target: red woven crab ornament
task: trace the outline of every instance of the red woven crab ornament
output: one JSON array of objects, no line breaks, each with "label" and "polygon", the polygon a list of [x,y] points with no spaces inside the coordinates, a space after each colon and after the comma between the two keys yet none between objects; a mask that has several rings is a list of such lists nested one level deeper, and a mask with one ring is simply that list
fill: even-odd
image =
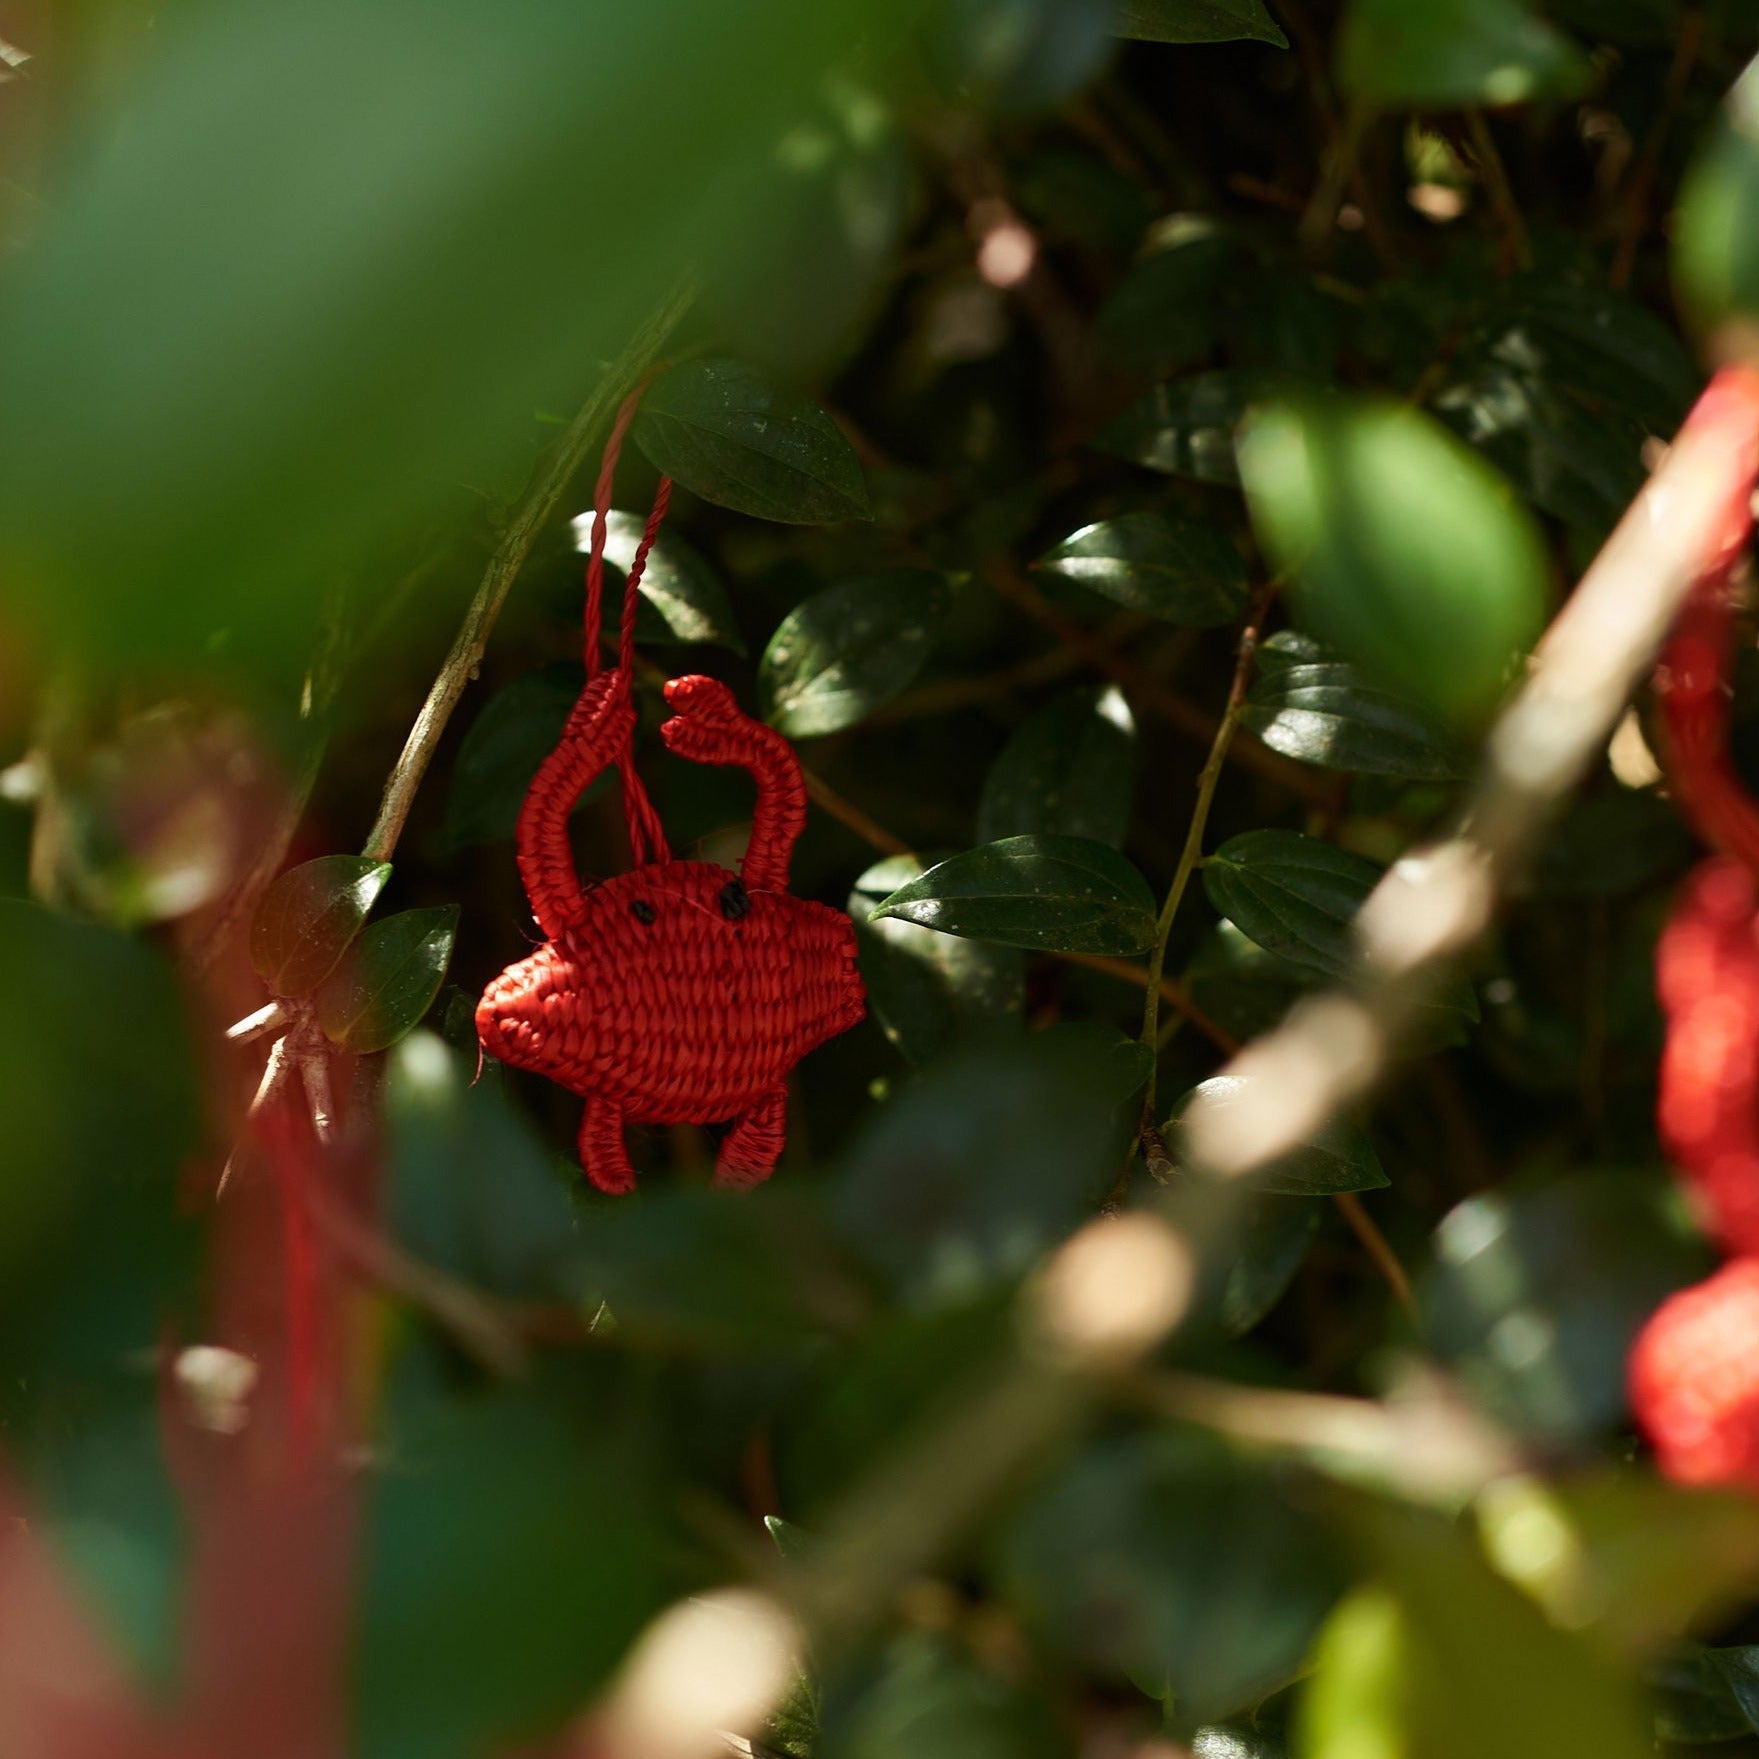
[{"label": "red woven crab ornament", "polygon": [[[788,894],[789,862],[807,812],[799,761],[782,735],[744,716],[726,685],[701,675],[674,679],[663,687],[672,715],[659,730],[672,753],[696,762],[744,767],[754,776],[758,795],[749,845],[736,875],[713,863],[674,858],[631,762],[634,622],[639,582],[669,500],[670,482],[662,478],[645,535],[627,576],[617,666],[601,671],[598,647],[606,524],[617,457],[640,393],[625,401],[607,444],[595,499],[586,593],[586,684],[557,746],[535,777],[518,821],[516,859],[545,944],[490,983],[475,1012],[479,1039],[489,1055],[556,1081],[585,1099],[578,1149],[585,1174],[603,1192],[628,1193],[636,1181],[624,1140],[624,1124],[730,1124],[717,1156],[717,1182],[748,1187],[769,1177],[785,1143],[786,1078],[800,1057],[861,1019],[865,1007],[852,924],[841,911]],[[584,789],[611,764],[619,771],[634,864],[628,873],[583,887],[570,848],[567,819]]]}]

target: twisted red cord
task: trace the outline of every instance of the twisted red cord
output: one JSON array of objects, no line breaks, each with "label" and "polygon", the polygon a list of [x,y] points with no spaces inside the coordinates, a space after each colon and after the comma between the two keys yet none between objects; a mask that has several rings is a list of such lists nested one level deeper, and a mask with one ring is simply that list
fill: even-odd
[{"label": "twisted red cord", "polygon": [[[663,477],[626,582],[614,667],[604,670],[599,657],[604,555],[615,465],[641,395],[638,388],[617,412],[599,474],[586,577],[587,682],[557,746],[537,772],[518,820],[517,863],[546,945],[490,983],[477,1009],[478,1036],[486,1053],[559,1081],[586,1100],[579,1141],[582,1165],[601,1190],[628,1191],[636,1179],[622,1139],[625,1122],[729,1124],[716,1163],[721,1183],[746,1186],[768,1177],[784,1146],[787,1073],[804,1053],[861,1018],[864,1008],[851,923],[841,912],[787,895],[788,864],[807,812],[799,761],[782,735],[745,717],[726,686],[704,676],[673,679],[664,689],[672,714],[659,731],[670,751],[691,761],[747,768],[757,784],[757,801],[749,845],[737,877],[713,863],[673,860],[661,824],[632,766],[632,680],[638,586],[669,505],[671,483]],[[572,808],[592,779],[614,764],[621,776],[633,871],[583,890],[566,831]]]},{"label": "twisted red cord", "polygon": [[1628,1369],[1632,1407],[1665,1472],[1683,1483],[1739,1485],[1759,1492],[1759,810],[1738,779],[1730,749],[1736,570],[1752,533],[1752,490],[1759,467],[1759,373],[1735,368],[1720,375],[1690,418],[1699,431],[1716,439],[1730,461],[1731,492],[1721,534],[1656,668],[1670,786],[1681,810],[1703,838],[1726,853],[1703,865],[1686,883],[1658,949],[1657,990],[1669,1027],[1660,1072],[1658,1127],[1664,1145],[1712,1233],[1733,1258],[1716,1276],[1671,1298],[1651,1318],[1633,1346]]}]

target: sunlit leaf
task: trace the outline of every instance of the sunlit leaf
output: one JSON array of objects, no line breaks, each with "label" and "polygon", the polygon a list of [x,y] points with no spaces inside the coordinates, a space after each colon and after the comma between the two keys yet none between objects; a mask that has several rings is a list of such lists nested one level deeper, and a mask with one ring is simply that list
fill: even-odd
[{"label": "sunlit leaf", "polygon": [[1264,830],[1244,833],[1221,845],[1202,867],[1205,891],[1213,907],[1265,950],[1336,977],[1347,974],[1351,963],[1350,924],[1380,876],[1380,868],[1364,858],[1298,832]]},{"label": "sunlit leaf", "polygon": [[1062,836],[1019,836],[953,856],[891,894],[873,912],[874,917],[898,917],[939,931],[1031,949],[1116,955],[1143,952],[1154,938],[1156,912],[1153,897],[1138,870],[1113,850],[1098,842]]},{"label": "sunlit leaf", "polygon": [[1238,432],[1256,395],[1256,387],[1246,376],[1229,370],[1180,379],[1155,387],[1097,436],[1095,445],[1162,473],[1209,483],[1236,486],[1241,480],[1236,448]]},{"label": "sunlit leaf", "polygon": [[1570,39],[1538,18],[1519,0],[1424,0],[1420,6],[1401,0],[1351,0],[1338,52],[1339,82],[1356,96],[1385,104],[1424,107],[1515,104],[1542,97],[1566,99],[1580,94],[1590,82],[1591,70],[1584,54]]},{"label": "sunlit leaf", "polygon": [[390,864],[350,855],[334,855],[306,862],[281,874],[264,895],[251,926],[250,947],[253,966],[272,992],[279,997],[301,997],[316,988],[335,968],[360,929],[391,872]]},{"label": "sunlit leaf", "polygon": [[[1316,1133],[1305,1145],[1253,1175],[1254,1188],[1286,1196],[1318,1196],[1384,1188],[1391,1184],[1364,1130],[1344,1120],[1335,1120]],[[1200,1096],[1211,1106],[1224,1105],[1245,1085],[1238,1077],[1219,1075],[1200,1083],[1179,1107]]]},{"label": "sunlit leaf", "polygon": [[1221,527],[1171,510],[1133,514],[1083,527],[1039,560],[1039,569],[1078,584],[1128,608],[1186,626],[1209,627],[1231,623],[1244,611],[1249,595],[1249,576],[1243,558]]},{"label": "sunlit leaf", "polygon": [[[668,527],[663,527],[649,554],[638,590],[636,640],[643,643],[714,644],[742,654],[746,651],[725,588],[703,555]],[[614,509],[607,515],[606,561],[625,577],[632,566],[646,527],[646,516]],[[592,513],[579,515],[574,522],[576,548],[585,554],[590,549]],[[614,628],[621,615],[621,595],[606,593],[606,624]]]},{"label": "sunlit leaf", "polygon": [[344,960],[317,993],[317,1015],[324,1032],[336,1045],[360,1055],[391,1047],[423,1018],[436,996],[450,960],[459,912],[457,905],[400,912],[372,926],[357,937]]},{"label": "sunlit leaf", "polygon": [[1759,61],[1749,66],[1728,96],[1720,118],[1692,166],[1681,189],[1678,214],[1673,228],[1675,280],[1683,305],[1694,325],[1707,334],[1722,325],[1759,316]]}]

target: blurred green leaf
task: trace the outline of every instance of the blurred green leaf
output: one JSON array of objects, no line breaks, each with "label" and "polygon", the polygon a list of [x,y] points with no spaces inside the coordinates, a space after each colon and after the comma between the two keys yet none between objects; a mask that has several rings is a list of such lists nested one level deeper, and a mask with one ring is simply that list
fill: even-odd
[{"label": "blurred green leaf", "polygon": [[285,998],[307,995],[330,975],[359,931],[391,872],[391,864],[351,855],[334,855],[310,861],[283,872],[264,894],[250,928],[250,950],[253,967],[274,995]]},{"label": "blurred green leaf", "polygon": [[1140,873],[1114,850],[1091,840],[1059,836],[1018,836],[951,857],[889,895],[872,913],[872,918],[897,917],[936,930],[1028,949],[1115,955],[1139,954],[1153,943],[1156,915],[1154,899]]},{"label": "blurred green leaf", "polygon": [[1568,99],[1580,95],[1592,81],[1592,69],[1580,49],[1566,36],[1546,24],[1518,0],[1425,0],[1417,7],[1400,0],[1351,0],[1338,50],[1339,84],[1354,96],[1387,105],[1434,108],[1515,104],[1538,98]]},{"label": "blurred green leaf", "polygon": [[1260,650],[1261,675],[1251,689],[1242,723],[1274,751],[1318,767],[1419,780],[1450,780],[1465,774],[1466,762],[1457,745],[1414,704],[1365,682],[1355,668],[1328,656],[1315,646],[1284,632],[1273,636]]},{"label": "blurred green leaf", "polygon": [[1278,1496],[1270,1478],[1205,1438],[1165,1429],[1096,1445],[1027,1504],[1001,1543],[1005,1581],[1022,1610],[1080,1658],[1107,1673],[1165,1679],[1177,1723],[1187,1729],[1247,1708],[1294,1676],[1338,1589],[1338,1574],[1314,1525]]},{"label": "blurred green leaf", "polygon": [[[705,558],[670,527],[662,528],[650,552],[639,584],[636,635],[639,643],[717,644],[741,655],[746,651],[725,588]],[[607,515],[606,561],[626,577],[632,566],[647,525],[644,515],[614,509]],[[589,552],[593,515],[587,512],[574,519],[575,546],[582,554]],[[621,619],[619,595],[606,593],[605,623],[614,629]]]},{"label": "blurred green leaf", "polygon": [[1110,0],[954,0],[940,11],[940,53],[948,75],[964,96],[1009,114],[1049,109],[1078,92],[1099,70],[1110,54]]},{"label": "blurred green leaf", "polygon": [[1253,422],[1241,453],[1256,527],[1272,562],[1292,576],[1304,622],[1375,678],[1426,705],[1451,723],[1473,723],[1487,714],[1502,694],[1514,663],[1539,632],[1547,599],[1547,561],[1539,531],[1499,478],[1432,419],[1398,406],[1340,400],[1265,410]]},{"label": "blurred green leaf", "polygon": [[1127,702],[1116,686],[1077,687],[1061,693],[1023,722],[988,771],[979,805],[976,830],[979,840],[986,843],[1017,835],[1065,835],[1120,846],[1128,832],[1134,795],[1136,727]]},{"label": "blurred green leaf", "polygon": [[1225,1336],[1238,1338],[1250,1332],[1280,1303],[1305,1260],[1318,1231],[1319,1206],[1313,1203],[1267,1196],[1250,1204],[1234,1238],[1233,1258],[1221,1290],[1218,1319]]},{"label": "blurred green leaf", "polygon": [[443,839],[448,849],[512,839],[527,790],[541,764],[558,743],[585,679],[582,667],[564,665],[519,677],[492,696],[473,720],[459,748],[446,798]]},{"label": "blurred green leaf", "polygon": [[562,1388],[524,1386],[424,1411],[394,1437],[388,1460],[374,1476],[365,1534],[365,1574],[354,1672],[358,1739],[364,1759],[467,1759],[551,1732],[599,1688],[639,1628],[669,1597],[653,1470],[605,1422]]},{"label": "blurred green leaf", "polygon": [[1656,1697],[1655,1729],[1658,1739],[1690,1746],[1730,1741],[1759,1730],[1743,1708],[1725,1671],[1725,1657],[1745,1676],[1759,1667],[1759,1652],[1738,1648],[1717,1651],[1691,1644],[1669,1653],[1651,1665],[1648,1676]]},{"label": "blurred green leaf", "polygon": [[1707,336],[1726,324],[1752,321],[1759,312],[1759,60],[1750,64],[1728,95],[1721,116],[1697,154],[1682,186],[1673,229],[1673,275],[1680,303],[1692,325]]},{"label": "blurred green leaf", "polygon": [[1625,1360],[1638,1328],[1667,1295],[1697,1279],[1707,1267],[1703,1248],[1668,1221],[1663,1188],[1655,1181],[1632,1176],[1580,1175],[1530,1191],[1486,1193],[1451,1211],[1435,1233],[1435,1264],[1420,1289],[1430,1342],[1497,1415],[1533,1434],[1559,1440],[1593,1434],[1618,1421],[1625,1411]]},{"label": "blurred green leaf", "polygon": [[341,1048],[360,1055],[388,1049],[413,1028],[432,1005],[450,961],[459,913],[457,905],[401,912],[371,926],[356,939],[342,963],[316,994],[318,1020],[326,1035]]},{"label": "blurred green leaf", "polygon": [[647,393],[633,427],[636,440],[654,466],[702,498],[752,516],[789,523],[825,523],[871,516],[867,490],[854,450],[835,423],[816,405],[775,385],[751,367],[735,360],[689,361],[665,373]]},{"label": "blurred green leaf", "polygon": [[580,1292],[579,1239],[574,1208],[559,1171],[520,1117],[508,1107],[495,1079],[483,1080],[434,1034],[416,1030],[401,1040],[391,1057],[386,1109],[390,1154],[390,1210],[395,1238],[418,1258],[479,1287],[511,1297],[576,1297]]},{"label": "blurred green leaf", "polygon": [[1190,627],[1214,627],[1234,622],[1244,611],[1250,594],[1246,563],[1220,526],[1171,511],[1134,513],[1082,528],[1039,560],[1038,568],[1089,589],[1129,609]]},{"label": "blurred green leaf", "polygon": [[1228,324],[1225,290],[1239,263],[1239,246],[1232,237],[1204,221],[1192,219],[1174,240],[1137,261],[1095,319],[1095,336],[1108,355],[1126,366],[1167,378],[1201,364],[1222,340]]},{"label": "blurred green leaf", "polygon": [[1237,486],[1241,481],[1236,438],[1258,389],[1248,376],[1230,371],[1219,371],[1176,380],[1154,387],[1095,438],[1096,446],[1161,473],[1224,486]]},{"label": "blurred green leaf", "polygon": [[791,737],[816,737],[854,724],[906,689],[921,669],[938,636],[949,606],[945,577],[924,571],[897,570],[850,580],[822,591],[797,606],[779,625],[762,658],[758,682],[766,720]]},{"label": "blurred green leaf", "polygon": [[1042,1253],[1076,1227],[1103,1194],[1121,1156],[1120,1087],[1140,1083],[1144,1070],[1128,1067],[1126,1041],[1109,1028],[1058,1027],[1008,1046],[968,1054],[939,1064],[878,1113],[859,1139],[830,1195],[835,1221],[852,1247],[881,1268],[906,1304],[917,1308],[961,1306],[1023,1275]]},{"label": "blurred green leaf", "polygon": [[1289,41],[1260,0],[1123,0],[1121,16],[1115,27],[1120,35],[1143,40],[1173,43],[1198,43],[1247,39],[1264,41],[1286,49]]},{"label": "blurred green leaf", "polygon": [[900,856],[883,859],[860,875],[845,907],[854,921],[869,1006],[888,1039],[909,1062],[920,1067],[931,1062],[965,1038],[1007,1031],[1020,1025],[1025,999],[1024,959],[1020,950],[939,933],[895,917],[870,920],[871,910],[896,890],[920,877],[926,869],[916,856]]},{"label": "blurred green leaf", "polygon": [[[1255,1189],[1287,1196],[1319,1196],[1385,1188],[1391,1184],[1364,1130],[1340,1118],[1327,1125],[1304,1146],[1252,1176]],[[1201,1096],[1212,1104],[1224,1104],[1244,1085],[1238,1077],[1219,1075],[1204,1081],[1182,1100],[1168,1126],[1176,1128],[1177,1116],[1192,1099]]]},{"label": "blurred green leaf", "polygon": [[1380,877],[1381,870],[1370,861],[1302,833],[1269,829],[1247,832],[1228,840],[1207,859],[1202,870],[1205,892],[1212,906],[1261,947],[1284,958],[1340,978],[1350,972],[1352,955],[1350,923]]}]

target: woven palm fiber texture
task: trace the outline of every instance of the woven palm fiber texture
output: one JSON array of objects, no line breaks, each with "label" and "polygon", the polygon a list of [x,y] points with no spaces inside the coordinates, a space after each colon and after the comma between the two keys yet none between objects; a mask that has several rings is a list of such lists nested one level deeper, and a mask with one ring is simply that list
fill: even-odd
[{"label": "woven palm fiber texture", "polygon": [[[659,731],[670,752],[694,762],[745,767],[757,783],[750,841],[737,874],[712,863],[674,858],[632,761],[634,632],[638,585],[669,503],[671,484],[662,478],[640,547],[627,574],[616,665],[601,668],[598,637],[608,514],[617,459],[641,392],[625,400],[608,439],[598,482],[586,580],[585,647],[587,681],[554,751],[538,770],[517,823],[517,864],[545,944],[490,982],[475,1012],[479,1039],[488,1055],[547,1076],[585,1099],[579,1157],[591,1183],[610,1194],[632,1191],[636,1177],[624,1140],[624,1124],[729,1124],[716,1158],[717,1182],[748,1187],[769,1177],[785,1145],[786,1078],[801,1056],[862,1018],[865,1008],[852,923],[842,912],[788,893],[789,863],[807,811],[799,762],[784,736],[742,714],[728,686],[702,675],[673,679],[663,689],[671,714]],[[588,886],[581,883],[568,836],[569,815],[586,786],[613,764],[619,770],[633,863],[631,871]]]},{"label": "woven palm fiber texture", "polygon": [[1666,767],[1674,799],[1700,836],[1720,851],[1686,883],[1658,948],[1657,989],[1667,1025],[1658,1101],[1658,1133],[1706,1228],[1731,1257],[1716,1275],[1664,1302],[1637,1338],[1628,1364],[1632,1407],[1665,1472],[1683,1483],[1735,1485],[1759,1493],[1759,809],[1738,777],[1729,746],[1740,565],[1753,530],[1751,488],[1759,462],[1759,373],[1731,369],[1719,376],[1693,415],[1746,461],[1746,484],[1664,650],[1654,681],[1663,716]]}]

